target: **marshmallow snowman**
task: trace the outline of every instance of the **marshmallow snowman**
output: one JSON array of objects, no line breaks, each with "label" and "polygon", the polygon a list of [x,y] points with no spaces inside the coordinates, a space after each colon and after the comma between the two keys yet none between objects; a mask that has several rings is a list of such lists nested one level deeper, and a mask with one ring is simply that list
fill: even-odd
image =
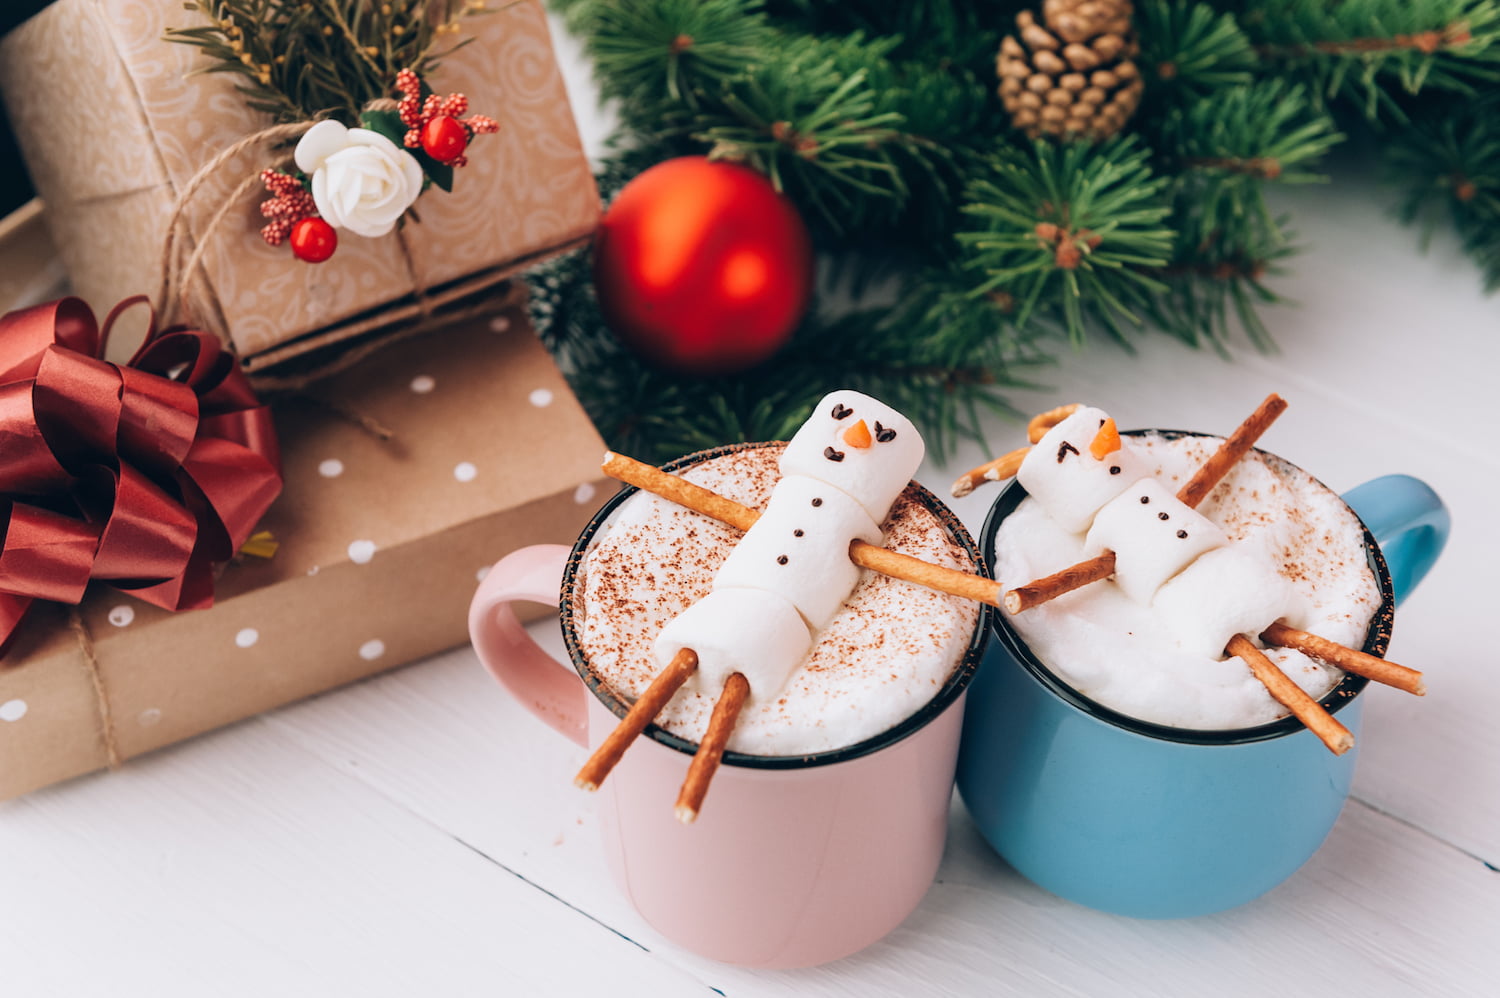
[{"label": "marshmallow snowman", "polygon": [[779,464],[782,473],[766,509],[738,543],[716,575],[711,594],[665,626],[653,647],[658,666],[664,668],[681,648],[690,648],[698,654],[699,666],[688,686],[716,697],[731,674],[741,672],[749,682],[749,705],[774,698],[810,649],[814,634],[831,620],[856,585],[861,570],[849,560],[849,546],[855,539],[882,544],[880,525],[924,458],[925,445],[910,420],[875,398],[846,389],[827,394],[787,445]]},{"label": "marshmallow snowman", "polygon": [[1017,480],[1049,516],[1070,532],[1078,533],[1088,530],[1100,508],[1148,474],[1145,463],[1127,441],[1120,439],[1118,448],[1096,457],[1094,441],[1111,419],[1104,411],[1091,407],[1082,407],[1051,429],[1030,449],[1016,473]]}]

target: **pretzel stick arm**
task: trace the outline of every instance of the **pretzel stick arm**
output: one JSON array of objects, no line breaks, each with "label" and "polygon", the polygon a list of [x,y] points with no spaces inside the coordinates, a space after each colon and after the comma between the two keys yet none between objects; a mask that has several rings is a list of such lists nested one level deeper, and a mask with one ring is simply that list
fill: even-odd
[{"label": "pretzel stick arm", "polygon": [[656,467],[613,452],[607,452],[601,470],[608,476],[663,497],[741,530],[747,530],[759,517],[759,512]]},{"label": "pretzel stick arm", "polygon": [[1012,451],[994,460],[978,466],[968,471],[955,481],[951,487],[951,495],[959,499],[973,492],[975,488],[987,481],[1000,481],[1015,475],[1030,447],[1023,447]]},{"label": "pretzel stick arm", "polygon": [[662,672],[658,674],[647,689],[581,768],[574,781],[576,786],[592,791],[597,789],[623,756],[627,749],[698,667],[698,656],[690,649],[682,649]]},{"label": "pretzel stick arm", "polygon": [[1084,586],[1108,578],[1115,570],[1115,554],[1111,551],[1105,551],[1100,555],[1028,584],[1006,592],[1003,599],[1003,607],[1009,613],[1016,614]]},{"label": "pretzel stick arm", "polygon": [[1177,494],[1177,498],[1190,507],[1196,508],[1228,472],[1254,445],[1259,438],[1288,406],[1287,402],[1273,392],[1260,405],[1220,446],[1218,450],[1204,463],[1193,477]]},{"label": "pretzel stick arm", "polygon": [[1001,588],[996,581],[977,575],[937,565],[857,539],[851,542],[849,552],[851,560],[860,567],[939,591],[995,606],[1000,606]]},{"label": "pretzel stick arm", "polygon": [[1268,627],[1260,637],[1269,644],[1295,649],[1311,657],[1335,666],[1341,669],[1419,696],[1427,694],[1422,672],[1356,650],[1310,633],[1292,628],[1277,622]]},{"label": "pretzel stick arm", "polygon": [[1036,415],[1028,422],[1028,441],[1032,444],[1037,444],[1049,430],[1066,419],[1083,406],[1081,403],[1070,403]]},{"label": "pretzel stick arm", "polygon": [[700,811],[711,781],[721,761],[722,756],[739,714],[749,693],[749,683],[741,673],[736,672],[730,676],[714,707],[707,730],[690,765],[673,812],[682,824],[690,824],[695,821]]},{"label": "pretzel stick arm", "polygon": [[1266,688],[1272,697],[1285,706],[1335,754],[1341,755],[1354,746],[1353,735],[1319,703],[1302,690],[1243,635],[1235,635],[1225,648],[1228,654],[1239,657],[1245,661],[1255,676]]}]

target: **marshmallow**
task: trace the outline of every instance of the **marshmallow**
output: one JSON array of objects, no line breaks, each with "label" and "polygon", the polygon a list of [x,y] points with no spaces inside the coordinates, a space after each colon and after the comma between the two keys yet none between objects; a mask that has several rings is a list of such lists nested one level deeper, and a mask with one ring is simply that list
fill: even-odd
[{"label": "marshmallow", "polygon": [[1084,406],[1048,431],[1028,452],[1016,474],[1017,480],[1047,513],[1070,532],[1079,533],[1088,529],[1099,509],[1150,472],[1127,438],[1122,438],[1120,448],[1101,459],[1093,457],[1090,445],[1108,417],[1104,410]]},{"label": "marshmallow", "polygon": [[850,390],[839,390],[826,395],[787,445],[779,466],[783,476],[806,476],[831,485],[859,502],[873,521],[883,523],[893,503],[920,466],[926,448],[914,425],[897,411],[869,396]]},{"label": "marshmallow", "polygon": [[1204,553],[1229,543],[1221,528],[1179,500],[1154,478],[1143,478],[1099,510],[1084,542],[1084,557],[1094,557],[1106,549],[1116,553],[1115,583],[1134,601],[1148,605],[1159,587]]},{"label": "marshmallow", "polygon": [[659,670],[665,668],[682,648],[690,648],[697,654],[699,665],[686,687],[717,699],[729,677],[738,671],[749,681],[748,705],[773,699],[808,654],[813,638],[793,603],[774,593],[750,589],[716,589],[667,623],[655,639],[654,654]]},{"label": "marshmallow", "polygon": [[1216,659],[1224,657],[1226,644],[1238,633],[1254,638],[1269,625],[1290,612],[1294,601],[1291,588],[1276,566],[1262,551],[1229,545],[1200,555],[1194,562],[1160,587],[1151,603],[1155,613],[1182,650]]},{"label": "marshmallow", "polygon": [[858,502],[836,488],[811,478],[798,475],[779,479],[766,510],[732,550],[715,577],[714,590],[735,588],[761,590],[779,594],[795,606],[812,629],[823,628],[841,607],[859,579],[861,569],[850,561],[848,550],[851,541],[858,538],[879,546],[884,542],[878,525]]}]

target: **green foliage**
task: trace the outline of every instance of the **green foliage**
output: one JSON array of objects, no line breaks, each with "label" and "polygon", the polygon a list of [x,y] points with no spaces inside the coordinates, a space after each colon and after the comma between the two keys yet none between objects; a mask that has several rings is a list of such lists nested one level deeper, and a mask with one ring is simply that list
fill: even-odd
[{"label": "green foliage", "polygon": [[187,0],[182,7],[210,18],[213,24],[166,30],[167,39],[200,48],[209,60],[202,72],[234,74],[249,106],[285,123],[306,120],[332,112],[347,124],[355,123],[367,102],[390,96],[397,73],[409,67],[422,76],[436,68],[442,58],[466,44],[469,39],[458,39],[458,18],[482,12],[486,4],[472,0],[392,0],[383,4],[362,0]]},{"label": "green foliage", "polygon": [[1406,221],[1421,223],[1425,240],[1443,217],[1450,218],[1466,248],[1483,269],[1488,291],[1500,290],[1500,94],[1492,93],[1477,101],[1444,96],[1425,105],[1417,125],[1396,137],[1386,147],[1386,161],[1391,175],[1407,191],[1399,210]]},{"label": "green foliage", "polygon": [[1034,143],[1029,149],[1002,148],[991,176],[976,181],[970,189],[971,202],[963,211],[984,223],[982,230],[959,233],[959,243],[969,248],[968,263],[986,274],[977,293],[1004,293],[1017,301],[1016,323],[1024,327],[1039,307],[1061,313],[1068,335],[1079,344],[1085,337],[1085,317],[1094,318],[1123,342],[1127,338],[1121,321],[1140,324],[1139,312],[1152,294],[1165,289],[1149,272],[1165,265],[1174,234],[1161,224],[1168,210],[1160,195],[1166,180],[1151,175],[1145,151],[1132,139],[1115,139],[1099,145]]},{"label": "green foliage", "polygon": [[589,46],[602,92],[618,109],[623,125],[602,182],[608,192],[652,162],[681,154],[709,154],[745,160],[770,176],[808,220],[827,272],[852,277],[830,291],[779,357],[738,378],[701,380],[650,370],[617,344],[597,316],[585,254],[550,267],[536,300],[550,343],[612,444],[658,458],[703,445],[786,434],[818,393],[844,383],[873,390],[914,414],[938,452],[977,429],[980,411],[1005,410],[1004,391],[1038,377],[1054,350],[1100,331],[1127,348],[1145,322],[1185,341],[1226,350],[1238,334],[1262,349],[1273,345],[1256,311],[1276,297],[1269,283],[1296,251],[1289,225],[1266,206],[1269,185],[1319,182],[1318,161],[1342,137],[1334,117],[1351,114],[1387,129],[1392,170],[1411,188],[1406,213],[1429,218],[1445,205],[1492,280],[1500,282],[1500,134],[1493,100],[1475,101],[1500,71],[1500,10],[1492,0],[1136,0],[1143,100],[1125,135],[1099,145],[1034,143],[1012,130],[995,94],[995,54],[1019,9],[1041,10],[1035,0],[553,0]]}]

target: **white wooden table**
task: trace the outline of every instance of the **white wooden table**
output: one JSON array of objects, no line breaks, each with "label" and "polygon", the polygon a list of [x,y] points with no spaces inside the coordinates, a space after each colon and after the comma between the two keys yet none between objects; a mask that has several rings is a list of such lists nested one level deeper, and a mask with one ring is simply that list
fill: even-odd
[{"label": "white wooden table", "polygon": [[[1353,797],[1322,851],[1288,883],[1239,910],[1198,920],[1146,922],[1105,915],[1056,899],[1021,879],[987,848],[956,801],[944,864],[922,907],[882,943],[832,966],[793,972],[750,971],[699,960],[657,937],[613,890],[597,847],[593,801],[570,785],[583,753],[546,729],[490,682],[467,647],[133,762],[117,774],[89,777],[0,806],[0,994],[21,996],[400,995],[1101,995],[1500,994],[1500,682],[1491,594],[1500,547],[1491,523],[1500,477],[1494,405],[1500,390],[1500,301],[1481,297],[1477,272],[1447,238],[1422,256],[1414,234],[1383,216],[1387,196],[1366,182],[1281,196],[1310,249],[1276,286],[1300,304],[1267,313],[1282,352],[1264,357],[1241,347],[1233,364],[1152,335],[1132,357],[1104,345],[1065,359],[1047,377],[1057,390],[1014,395],[1023,410],[1081,398],[1108,408],[1124,423],[1228,431],[1270,390],[1284,394],[1292,406],[1263,442],[1341,491],[1384,472],[1403,471],[1427,479],[1452,507],[1454,542],[1433,574],[1399,614],[1390,657],[1426,670],[1432,692],[1423,700],[1371,687]],[[973,447],[918,476],[938,490],[982,455]],[[582,60],[565,40],[562,54],[576,94],[590,100]],[[955,504],[970,528],[978,528],[993,491]],[[990,430],[996,451],[1017,445],[1021,428],[996,422]],[[580,107],[592,149],[609,127],[604,115]]]}]

